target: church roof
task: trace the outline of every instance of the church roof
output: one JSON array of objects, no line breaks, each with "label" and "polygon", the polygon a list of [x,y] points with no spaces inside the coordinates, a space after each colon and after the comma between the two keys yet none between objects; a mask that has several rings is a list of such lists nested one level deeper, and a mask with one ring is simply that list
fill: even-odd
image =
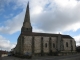
[{"label": "church roof", "polygon": [[63,38],[69,38],[74,39],[69,35],[56,34],[44,33],[39,33],[33,32],[31,33],[24,33],[21,35],[30,36],[45,36],[52,37],[56,37],[61,36]]},{"label": "church roof", "polygon": [[63,39],[64,38],[69,38],[74,39],[69,35],[61,35]]},{"label": "church roof", "polygon": [[24,33],[21,35],[33,36],[51,36],[49,37],[53,36],[56,37],[61,34],[55,34],[43,33],[37,33],[33,32],[31,33]]}]

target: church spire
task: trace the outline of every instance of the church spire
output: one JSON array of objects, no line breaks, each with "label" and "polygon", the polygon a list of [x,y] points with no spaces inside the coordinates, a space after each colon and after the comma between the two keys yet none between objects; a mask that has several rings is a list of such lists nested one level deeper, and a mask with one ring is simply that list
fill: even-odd
[{"label": "church spire", "polygon": [[26,12],[24,22],[30,22],[30,18],[29,9],[29,1],[27,5]]},{"label": "church spire", "polygon": [[23,32],[25,33],[28,32],[26,33],[31,32],[32,32],[32,27],[30,22],[30,18],[29,9],[29,3],[28,1],[26,12],[23,24],[21,31],[23,34]]}]

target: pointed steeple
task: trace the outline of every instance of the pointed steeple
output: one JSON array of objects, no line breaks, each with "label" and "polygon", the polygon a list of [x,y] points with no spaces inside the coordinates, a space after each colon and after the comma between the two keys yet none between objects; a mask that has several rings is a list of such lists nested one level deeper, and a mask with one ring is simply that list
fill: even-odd
[{"label": "pointed steeple", "polygon": [[29,9],[29,1],[27,5],[26,12],[24,22],[30,22],[30,18]]},{"label": "pointed steeple", "polygon": [[25,32],[29,33],[27,32],[32,32],[32,27],[30,22],[30,18],[29,7],[29,2],[28,2],[26,10],[26,12],[23,24],[21,32],[27,33]]}]

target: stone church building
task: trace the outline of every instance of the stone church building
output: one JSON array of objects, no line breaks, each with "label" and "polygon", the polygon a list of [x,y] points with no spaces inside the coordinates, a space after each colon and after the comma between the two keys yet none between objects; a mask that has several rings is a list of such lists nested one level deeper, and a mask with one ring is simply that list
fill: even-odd
[{"label": "stone church building", "polygon": [[18,38],[16,47],[14,49],[14,54],[18,54],[22,55],[31,54],[33,56],[39,55],[40,56],[49,55],[53,55],[57,54],[60,55],[72,53],[75,53],[76,49],[76,43],[74,39],[69,35],[55,34],[44,33],[40,33],[32,32],[32,28],[30,20],[29,7],[29,3],[28,3],[26,12],[24,20],[23,25],[21,29],[21,33]]}]

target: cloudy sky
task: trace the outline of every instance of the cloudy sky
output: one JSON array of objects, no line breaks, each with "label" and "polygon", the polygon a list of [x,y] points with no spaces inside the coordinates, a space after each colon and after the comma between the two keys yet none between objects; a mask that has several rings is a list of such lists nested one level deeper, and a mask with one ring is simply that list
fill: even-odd
[{"label": "cloudy sky", "polygon": [[[57,33],[72,35],[70,36],[74,37],[75,41],[76,41],[76,45],[79,46],[80,44],[80,0],[29,0],[30,5],[30,14],[31,24],[33,28],[33,32],[51,33],[55,33],[59,34]],[[4,50],[9,50],[14,47],[15,47],[16,43],[17,43],[17,39],[20,33],[23,21],[24,21],[24,19],[26,8],[28,1],[28,0],[0,0],[0,51],[1,49]]]}]

